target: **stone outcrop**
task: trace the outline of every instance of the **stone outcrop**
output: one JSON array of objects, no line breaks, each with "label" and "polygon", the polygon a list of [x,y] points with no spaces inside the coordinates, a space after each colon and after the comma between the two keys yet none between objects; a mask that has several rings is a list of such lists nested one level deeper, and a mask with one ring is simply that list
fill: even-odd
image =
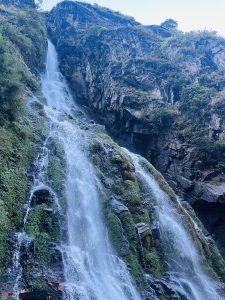
[{"label": "stone outcrop", "polygon": [[[225,40],[210,32],[200,32],[184,34],[176,29],[176,22],[165,22],[160,26],[143,26],[131,19],[103,8],[79,2],[65,1],[54,8],[51,12],[46,15],[46,21],[49,34],[58,49],[61,70],[66,77],[78,101],[96,113],[96,118],[106,125],[109,132],[123,144],[131,144],[160,170],[178,193],[192,204],[201,199],[206,202],[209,197],[216,203],[220,202],[221,195],[218,191],[218,183],[225,182],[225,156],[225,136],[224,109],[225,89],[225,67],[224,63],[225,51]],[[206,191],[200,196],[199,185]],[[194,106],[195,100],[199,107]],[[185,101],[191,102],[186,106]]]}]

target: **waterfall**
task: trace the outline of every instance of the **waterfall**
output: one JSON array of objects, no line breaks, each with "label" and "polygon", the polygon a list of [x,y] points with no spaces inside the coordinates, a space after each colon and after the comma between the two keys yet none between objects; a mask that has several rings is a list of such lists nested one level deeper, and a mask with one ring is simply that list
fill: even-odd
[{"label": "waterfall", "polygon": [[[48,139],[52,138],[58,140],[64,149],[66,165],[65,191],[66,203],[66,215],[61,225],[63,234],[60,248],[62,253],[65,279],[65,299],[72,300],[140,300],[141,298],[133,284],[132,280],[126,265],[115,253],[111,246],[103,220],[102,211],[103,196],[100,185],[93,166],[88,157],[87,150],[90,137],[88,131],[82,129],[81,124],[88,122],[88,118],[74,101],[65,79],[59,71],[57,54],[52,43],[48,41],[48,47],[45,74],[41,77],[43,94],[47,102],[44,107],[49,128],[49,134],[35,162],[34,181],[25,208],[25,214],[22,229],[16,235],[16,248],[13,258],[13,266],[9,273],[13,274],[15,298],[19,299],[20,292],[23,287],[23,270],[20,262],[21,248],[28,249],[32,240],[26,233],[26,225],[29,220],[29,213],[32,208],[32,200],[35,192],[41,189],[48,189],[54,197],[56,208],[61,215],[63,209],[56,194],[46,182],[49,150]],[[197,248],[184,224],[182,217],[176,210],[167,194],[161,188],[152,175],[145,171],[141,164],[141,157],[123,149],[131,158],[135,167],[135,171],[143,187],[145,194],[151,193],[156,200],[155,207],[156,217],[158,221],[161,241],[168,265],[169,284],[180,295],[180,299],[187,300],[222,300],[216,290],[214,282],[204,271]]]},{"label": "waterfall", "polygon": [[[47,137],[34,163],[33,179],[33,183],[31,187],[28,199],[24,206],[25,210],[23,221],[23,225],[20,231],[15,234],[15,245],[16,245],[14,253],[12,260],[12,267],[8,271],[9,278],[13,276],[14,285],[13,286],[13,291],[15,298],[19,300],[19,296],[21,289],[23,285],[23,269],[21,263],[21,250],[23,246],[26,249],[28,249],[33,239],[27,235],[26,231],[26,227],[28,219],[29,213],[31,210],[31,203],[35,193],[43,188],[47,188],[54,196],[54,191],[51,191],[51,188],[46,186],[44,183],[47,171],[48,159],[48,149],[46,145],[49,137]],[[55,195],[55,200],[57,203],[57,198]]]},{"label": "waterfall", "polygon": [[161,188],[158,183],[151,174],[150,174],[141,166],[141,157],[131,153],[125,149],[126,152],[131,158],[135,167],[135,171],[146,193],[151,193],[156,201],[155,210],[157,219],[159,224],[160,236],[164,249],[169,268],[170,282],[175,290],[186,299],[191,300],[217,300],[221,299],[216,290],[213,282],[204,272],[197,249],[190,235],[186,229],[181,215],[176,210],[172,204],[170,199],[166,193]]},{"label": "waterfall", "polygon": [[62,241],[62,249],[64,266],[66,295],[68,299],[73,300],[81,299],[84,300],[139,300],[140,297],[132,283],[130,275],[124,262],[116,256],[109,242],[101,213],[101,192],[98,186],[98,181],[93,168],[86,154],[86,147],[88,139],[88,133],[84,130],[80,129],[76,116],[80,109],[74,102],[65,80],[58,68],[58,61],[55,49],[51,42],[48,42],[48,48],[46,66],[46,71],[42,78],[42,90],[47,102],[45,109],[47,117],[50,121],[51,125],[51,135],[59,140],[64,148],[67,168],[66,173],[65,187],[67,208],[66,229],[68,237]]}]

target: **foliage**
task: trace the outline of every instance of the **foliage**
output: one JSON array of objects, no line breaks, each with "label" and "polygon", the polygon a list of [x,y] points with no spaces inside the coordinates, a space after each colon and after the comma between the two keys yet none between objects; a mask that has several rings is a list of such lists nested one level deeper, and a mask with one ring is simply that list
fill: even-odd
[{"label": "foliage", "polygon": [[[1,170],[0,175],[0,241],[0,273],[4,270],[11,258],[9,257],[10,251],[7,241],[7,237],[10,231],[18,229],[21,225],[23,216],[23,206],[30,183],[26,175],[27,172],[35,155],[41,136],[40,134],[42,125],[38,119],[27,110],[24,99],[28,89],[35,91],[37,87],[36,79],[30,70],[35,71],[37,62],[32,59],[37,54],[36,49],[40,49],[45,41],[46,35],[43,22],[37,12],[28,9],[22,10],[1,5],[0,10],[0,117],[0,166]],[[29,62],[29,67],[25,64]],[[40,25],[43,29],[41,32]],[[33,32],[36,32],[34,37]]]},{"label": "foliage", "polygon": [[101,142],[95,139],[93,140],[92,141],[89,147],[90,152],[93,154],[101,153],[104,149],[104,148]]},{"label": "foliage", "polygon": [[162,275],[164,271],[164,267],[162,262],[162,258],[160,258],[156,250],[154,248],[150,250],[152,251],[146,251],[148,250],[144,249],[144,257],[145,263],[147,270],[149,270],[154,276],[158,277]]},{"label": "foliage", "polygon": [[4,121],[7,120],[11,121],[15,120],[17,115],[21,108],[21,104],[22,100],[20,95],[21,91],[20,75],[18,69],[14,67],[16,66],[12,57],[9,53],[9,46],[7,40],[0,34],[0,71],[1,75],[0,80],[0,125],[4,124]]},{"label": "foliage", "polygon": [[60,231],[59,228],[58,221],[55,215],[54,216],[52,211],[48,211],[48,206],[45,204],[41,204],[34,208],[29,214],[29,221],[26,229],[28,234],[34,238],[35,248],[35,256],[38,262],[44,265],[49,265],[50,261],[50,257],[49,244],[51,241],[55,241],[59,240]]},{"label": "foliage", "polygon": [[144,272],[138,261],[137,256],[129,252],[129,253],[124,259],[126,263],[127,263],[131,270],[131,273],[133,277],[136,281],[139,287],[142,288],[143,288],[144,284]]},{"label": "foliage", "polygon": [[157,135],[170,128],[173,123],[174,122],[177,115],[177,114],[174,110],[167,108],[156,108],[152,110],[151,111],[147,119],[148,121],[148,126],[150,129],[152,134]]},{"label": "foliage", "polygon": [[47,173],[50,184],[53,188],[58,194],[61,198],[64,191],[63,188],[63,184],[65,177],[65,170],[66,164],[65,159],[65,155],[63,147],[59,142],[51,139],[49,139],[48,142],[48,146],[50,150],[49,153],[48,160],[48,168]]},{"label": "foliage", "polygon": [[176,29],[178,25],[177,21],[176,21],[172,19],[168,19],[166,20],[162,23],[159,25],[167,29]]},{"label": "foliage", "polygon": [[34,279],[32,282],[32,288],[34,291],[39,290],[46,290],[48,287],[48,285],[46,281],[41,278],[36,278],[38,279]]},{"label": "foliage", "polygon": [[111,239],[113,245],[117,252],[118,253],[119,253],[122,245],[123,234],[122,231],[122,227],[120,219],[114,214],[110,211],[108,211],[108,213],[106,217],[107,223],[107,227],[109,228],[109,232]]},{"label": "foliage", "polygon": [[213,95],[213,91],[207,88],[197,84],[193,84],[188,86],[184,87],[181,93],[181,103],[180,110],[185,113],[194,120],[196,117],[200,117],[202,116],[204,111],[209,103],[209,101]]}]

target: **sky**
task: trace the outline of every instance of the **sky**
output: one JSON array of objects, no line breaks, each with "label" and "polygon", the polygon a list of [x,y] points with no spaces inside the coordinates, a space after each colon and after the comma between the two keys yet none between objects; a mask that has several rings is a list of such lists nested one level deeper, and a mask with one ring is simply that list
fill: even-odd
[{"label": "sky", "polygon": [[[133,16],[136,20],[145,25],[159,24],[169,18],[177,20],[179,25],[179,29],[184,31],[197,30],[202,30],[206,29],[210,30],[214,30],[225,37],[225,0],[93,0],[86,0],[85,2],[93,4],[96,3],[99,5],[113,9],[129,16]],[[43,0],[43,7],[46,11],[50,9],[61,0]]]}]

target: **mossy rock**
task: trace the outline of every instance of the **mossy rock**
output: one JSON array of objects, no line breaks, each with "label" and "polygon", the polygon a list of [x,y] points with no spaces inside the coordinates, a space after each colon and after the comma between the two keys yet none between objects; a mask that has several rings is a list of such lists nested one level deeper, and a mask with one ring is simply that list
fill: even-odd
[{"label": "mossy rock", "polygon": [[26,232],[33,237],[35,237],[39,235],[39,233],[43,232],[48,234],[53,240],[59,240],[59,231],[58,218],[53,213],[51,209],[49,212],[49,208],[46,204],[42,204],[37,206],[32,210],[30,211],[29,215],[29,219],[28,223],[26,227]]},{"label": "mossy rock", "polygon": [[50,240],[51,242],[49,235],[46,233],[41,233],[37,235],[34,241],[35,251],[34,256],[37,261],[38,262],[43,265],[45,266],[49,266],[50,264],[51,256],[49,246]]},{"label": "mossy rock", "polygon": [[169,196],[171,200],[176,201],[177,199],[176,195],[172,189],[166,181],[165,179],[160,172],[157,171],[147,160],[143,158],[140,163],[145,170],[145,171],[149,173],[155,178],[162,190]]},{"label": "mossy rock", "polygon": [[143,250],[145,266],[146,267],[146,271],[155,276],[158,277],[162,276],[164,272],[164,264],[161,257],[158,254],[155,248],[153,248],[149,251],[148,251],[145,249]]},{"label": "mossy rock", "polygon": [[[38,122],[35,122],[36,119],[31,120],[28,116],[24,116],[24,122],[27,124],[23,126],[16,123],[4,127],[0,127],[0,166],[1,170],[0,179],[0,197],[1,201],[0,205],[1,209],[0,218],[1,222],[0,235],[0,273],[6,266],[10,259],[7,255],[7,241],[6,243],[7,236],[11,230],[15,230],[21,225],[23,217],[23,205],[27,195],[30,186],[30,182],[26,175],[26,173],[31,165],[33,159],[37,152],[38,148],[36,137],[36,130],[38,126],[41,126]],[[33,128],[33,124],[37,127]],[[31,135],[33,136],[31,140]]]},{"label": "mossy rock", "polygon": [[47,282],[45,280],[41,278],[36,278],[38,279],[34,279],[32,282],[32,289],[33,291],[42,290],[48,290],[49,287],[48,286]]},{"label": "mossy rock", "polygon": [[60,230],[57,216],[53,214],[52,210],[49,210],[47,204],[42,204],[37,206],[29,213],[29,217],[27,227],[26,225],[26,230],[29,235],[34,238],[34,255],[37,261],[41,264],[47,266],[50,264],[51,255],[50,251],[49,244],[53,241],[57,243],[60,239]]},{"label": "mossy rock", "polygon": [[140,189],[137,181],[134,182],[130,180],[125,180],[125,181],[118,183],[114,184],[113,188],[114,192],[124,200],[128,207],[131,207],[137,205],[141,205],[142,203],[142,199]]},{"label": "mossy rock", "polygon": [[221,255],[216,245],[211,244],[213,245],[209,245],[210,254],[207,258],[206,256],[208,264],[211,266],[214,272],[222,282],[225,282],[225,264],[224,260]]},{"label": "mossy rock", "polygon": [[124,212],[119,215],[120,222],[121,221],[124,232],[130,244],[130,248],[133,253],[136,253],[137,244],[138,244],[136,231],[134,222],[132,216],[130,212]]},{"label": "mossy rock", "polygon": [[109,233],[111,240],[112,243],[118,254],[120,252],[122,246],[123,236],[123,230],[120,219],[114,214],[110,211],[108,211],[107,218],[107,226],[109,230]]},{"label": "mossy rock", "polygon": [[145,284],[145,280],[144,273],[143,269],[139,263],[137,257],[130,251],[128,255],[124,257],[124,260],[130,269],[131,270],[131,274],[139,288],[143,288]]},{"label": "mossy rock", "polygon": [[96,139],[93,139],[89,146],[89,150],[91,153],[92,154],[98,154],[104,151],[104,147],[100,141]]},{"label": "mossy rock", "polygon": [[149,210],[146,208],[140,208],[138,211],[133,214],[133,218],[135,223],[143,223],[150,224],[152,221],[149,214]]},{"label": "mossy rock", "polygon": [[63,189],[64,175],[64,164],[62,160],[57,156],[49,154],[48,174],[48,178],[50,181],[51,185],[56,192],[61,193]]}]

